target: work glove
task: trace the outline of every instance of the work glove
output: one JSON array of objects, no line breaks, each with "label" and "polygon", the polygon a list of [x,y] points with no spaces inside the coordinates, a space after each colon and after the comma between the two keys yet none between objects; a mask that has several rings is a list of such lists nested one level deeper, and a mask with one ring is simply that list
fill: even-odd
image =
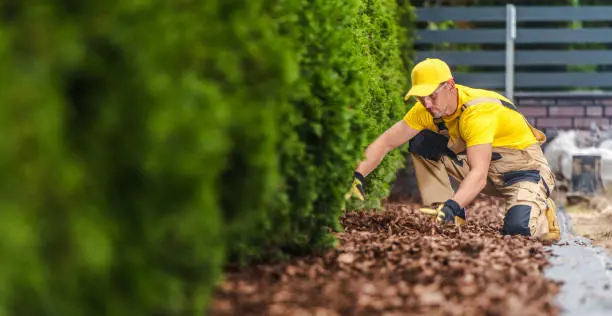
[{"label": "work glove", "polygon": [[349,193],[348,193],[346,197],[347,199],[353,196],[355,196],[359,199],[363,201],[365,200],[365,195],[364,191],[365,185],[365,177],[360,173],[356,171],[354,173],[354,177],[351,189]]},{"label": "work glove", "polygon": [[555,203],[551,198],[547,198],[546,200],[547,208],[545,214],[547,219],[549,232],[544,237],[545,240],[552,240],[556,241],[561,238],[560,229],[556,214],[556,207]]},{"label": "work glove", "polygon": [[456,201],[450,199],[445,202],[435,209],[433,208],[421,208],[420,211],[425,214],[435,217],[437,223],[454,223],[457,225],[466,225],[466,218],[465,209],[462,209]]}]

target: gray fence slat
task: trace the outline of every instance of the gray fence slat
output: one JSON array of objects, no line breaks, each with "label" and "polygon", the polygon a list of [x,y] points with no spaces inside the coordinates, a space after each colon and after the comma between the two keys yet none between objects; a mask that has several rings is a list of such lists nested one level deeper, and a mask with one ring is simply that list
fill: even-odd
[{"label": "gray fence slat", "polygon": [[515,56],[515,65],[523,66],[540,65],[608,65],[612,64],[612,52],[603,50],[576,50],[572,51],[556,50],[543,50],[541,51],[516,51]]},{"label": "gray fence slat", "polygon": [[589,73],[571,72],[561,72],[559,73],[550,72],[546,73],[516,73],[515,82],[515,87],[575,87],[579,88],[584,87],[612,87],[612,72],[593,72]]},{"label": "gray fence slat", "polygon": [[[612,72],[583,73],[577,72],[546,72],[535,73],[517,72],[515,75],[515,87],[520,88],[547,88],[558,87],[575,88],[598,87],[612,87]],[[462,84],[476,88],[500,88],[504,86],[504,73],[500,72],[498,73],[455,73],[454,76],[458,84]]]},{"label": "gray fence slat", "polygon": [[[563,29],[554,29],[550,28],[544,29],[539,29],[519,28],[517,31],[516,43],[521,44],[546,43],[612,43],[612,28]],[[417,31],[417,38],[414,43],[421,44],[458,43],[505,43],[505,29],[472,29],[468,30],[454,29],[437,31],[431,30],[421,30]]]},{"label": "gray fence slat", "polygon": [[459,21],[505,21],[506,8],[501,6],[499,7],[447,7],[425,8],[416,8],[416,20],[420,21],[437,22],[450,20]]},{"label": "gray fence slat", "polygon": [[435,31],[429,30],[421,30],[417,31],[417,38],[414,43],[428,43],[432,44],[439,43],[505,43],[505,29],[486,29],[468,30],[452,29],[450,30]]},{"label": "gray fence slat", "polygon": [[[516,6],[517,14],[517,22],[542,21],[612,21],[612,6],[583,6],[579,7],[563,6]],[[422,22],[436,22],[452,20],[455,21],[480,21],[484,22],[499,21],[505,21],[505,7],[501,6],[497,7],[467,7],[455,6],[451,7],[416,8],[416,20]]]},{"label": "gray fence slat", "polygon": [[582,91],[578,90],[576,91],[524,91],[515,93],[515,98],[556,98],[561,97],[565,99],[599,99],[603,98],[612,99],[612,92],[608,91],[597,90],[587,91]]},{"label": "gray fence slat", "polygon": [[493,89],[496,88],[504,88],[505,84],[505,73],[501,72],[497,73],[454,73],[453,75],[457,83],[457,84],[469,86],[475,88]]},{"label": "gray fence slat", "polygon": [[612,28],[597,28],[575,29],[561,29],[543,28],[537,29],[519,28],[517,31],[516,43],[522,44],[531,43],[612,43]]},{"label": "gray fence slat", "polygon": [[612,21],[612,6],[583,6],[579,7],[563,6],[517,6],[517,22],[536,21]]},{"label": "gray fence slat", "polygon": [[[561,50],[521,51],[517,50],[515,53],[515,65],[520,66],[525,66],[572,65],[612,65],[612,52],[603,50],[581,50],[567,51]],[[452,66],[504,66],[505,60],[504,51],[418,51],[416,57],[416,62],[422,61],[426,58],[438,58],[443,60]]]},{"label": "gray fence slat", "polygon": [[418,51],[416,58],[416,62],[422,61],[426,58],[438,58],[443,60],[452,66],[461,65],[495,66],[501,66],[505,65],[505,51],[425,51]]}]

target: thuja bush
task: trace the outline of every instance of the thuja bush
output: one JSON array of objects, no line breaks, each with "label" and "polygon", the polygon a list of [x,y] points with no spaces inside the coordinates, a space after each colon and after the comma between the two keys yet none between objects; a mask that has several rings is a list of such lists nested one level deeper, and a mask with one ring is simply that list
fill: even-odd
[{"label": "thuja bush", "polygon": [[[231,225],[235,227],[230,238],[230,257],[232,262],[247,262],[254,259],[275,257],[327,248],[336,242],[329,231],[339,228],[336,220],[343,210],[379,208],[381,199],[387,196],[396,171],[403,166],[405,149],[391,153],[368,179],[367,202],[346,201],[344,197],[352,180],[352,173],[368,144],[387,128],[402,118],[409,107],[401,100],[407,88],[411,59],[411,34],[412,8],[407,1],[370,0],[332,1],[321,0],[305,3],[298,1],[285,1],[282,9],[276,10],[277,31],[287,40],[283,44],[286,49],[292,51],[293,62],[284,65],[295,72],[285,87],[266,92],[280,97],[284,102],[277,104],[275,130],[277,137],[275,149],[265,157],[271,161],[276,159],[278,175],[273,181],[274,187],[270,192],[271,196],[259,211],[252,207],[237,209]],[[234,172],[233,178],[243,182],[242,172]],[[234,191],[228,199],[236,196]]]},{"label": "thuja bush", "polygon": [[399,153],[391,154],[368,180],[368,204],[347,204],[344,196],[349,188],[353,171],[367,144],[408,110],[401,98],[407,87],[406,65],[410,62],[409,3],[385,0],[181,1],[154,2],[110,1],[33,1],[0,6],[0,116],[3,128],[0,159],[3,168],[0,231],[2,239],[0,270],[0,315],[169,315],[202,314],[225,264],[245,263],[327,248],[335,244],[330,230],[339,229],[337,219],[343,209],[375,207],[388,192],[388,184],[402,164]]}]

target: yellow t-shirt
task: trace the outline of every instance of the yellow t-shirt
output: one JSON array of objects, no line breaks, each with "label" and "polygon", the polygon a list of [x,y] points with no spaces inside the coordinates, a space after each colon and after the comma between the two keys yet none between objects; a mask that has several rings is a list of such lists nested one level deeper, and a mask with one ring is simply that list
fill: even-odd
[{"label": "yellow t-shirt", "polygon": [[[499,99],[509,102],[505,97],[492,91],[471,88],[456,84],[458,92],[459,106],[456,112],[448,117],[442,117],[447,128],[452,142],[460,138],[465,141],[467,147],[482,144],[491,143],[493,147],[502,147],[523,149],[537,142],[536,138],[521,113],[497,103],[486,102],[467,107],[462,113],[461,105],[476,98],[487,97]],[[404,118],[405,123],[416,130],[429,129],[433,131],[438,131],[433,121],[433,117],[419,101],[408,112]]]}]

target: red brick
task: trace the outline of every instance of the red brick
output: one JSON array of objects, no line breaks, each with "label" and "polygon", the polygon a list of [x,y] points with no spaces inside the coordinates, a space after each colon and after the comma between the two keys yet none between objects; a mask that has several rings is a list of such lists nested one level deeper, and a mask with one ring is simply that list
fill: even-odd
[{"label": "red brick", "polygon": [[610,122],[608,118],[574,118],[574,126],[577,128],[586,128],[590,127],[591,123],[594,122],[600,127],[605,126],[605,127],[609,126]]},{"label": "red brick", "polygon": [[549,107],[549,116],[553,117],[556,116],[573,116],[571,117],[580,116],[584,116],[585,112],[584,107],[578,106],[570,106],[564,107],[553,106]]},{"label": "red brick", "polygon": [[612,99],[600,99],[602,100],[597,100],[596,103],[599,104],[608,106],[612,106]]},{"label": "red brick", "polygon": [[519,110],[524,115],[530,117],[536,117],[547,116],[547,111],[546,107],[542,106],[540,107],[520,107]]},{"label": "red brick", "polygon": [[551,127],[558,128],[571,128],[572,126],[572,119],[570,118],[538,118],[536,122],[536,126],[538,127],[545,128]]},{"label": "red brick", "polygon": [[536,98],[538,99],[525,98],[527,99],[518,98],[516,103],[519,107],[522,106],[541,106],[552,105],[556,104],[554,99]]},{"label": "red brick", "polygon": [[603,117],[603,108],[600,106],[587,106],[586,109],[586,115],[588,116]]}]

